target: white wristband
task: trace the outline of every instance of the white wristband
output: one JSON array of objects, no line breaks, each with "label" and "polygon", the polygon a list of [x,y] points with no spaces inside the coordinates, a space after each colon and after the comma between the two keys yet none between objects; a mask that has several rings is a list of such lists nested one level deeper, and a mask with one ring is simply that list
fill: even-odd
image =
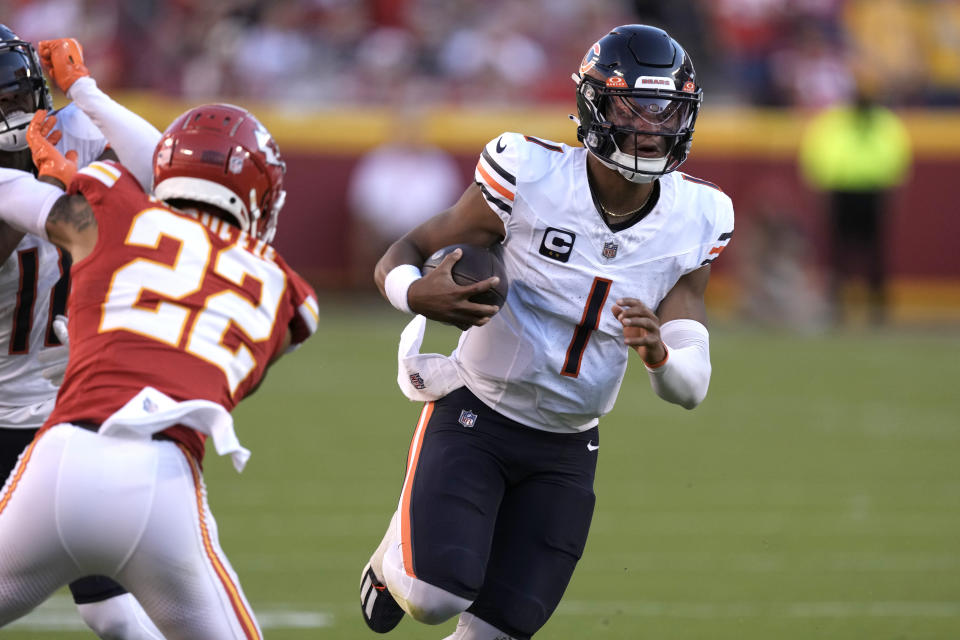
[{"label": "white wristband", "polygon": [[392,269],[387,275],[384,282],[384,288],[387,298],[394,307],[403,312],[408,313],[412,312],[408,303],[408,290],[412,283],[422,277],[420,269],[413,265],[409,264],[402,264]]}]

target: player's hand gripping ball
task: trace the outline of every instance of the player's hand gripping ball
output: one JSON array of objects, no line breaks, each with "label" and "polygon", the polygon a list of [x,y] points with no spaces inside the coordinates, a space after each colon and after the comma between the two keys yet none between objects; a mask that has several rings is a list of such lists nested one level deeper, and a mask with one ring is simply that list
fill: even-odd
[{"label": "player's hand gripping ball", "polygon": [[462,256],[452,267],[452,275],[454,282],[462,286],[472,284],[494,276],[499,277],[499,284],[485,292],[471,296],[470,301],[481,304],[496,305],[502,308],[506,300],[508,291],[508,282],[505,266],[498,254],[485,247],[466,244],[455,244],[440,249],[432,254],[425,262],[422,268],[424,274],[437,267],[444,257],[458,248],[462,250]]},{"label": "player's hand gripping ball", "polygon": [[632,337],[641,338],[647,334],[647,330],[641,327],[629,326],[623,326],[623,334],[625,338],[634,338]]}]

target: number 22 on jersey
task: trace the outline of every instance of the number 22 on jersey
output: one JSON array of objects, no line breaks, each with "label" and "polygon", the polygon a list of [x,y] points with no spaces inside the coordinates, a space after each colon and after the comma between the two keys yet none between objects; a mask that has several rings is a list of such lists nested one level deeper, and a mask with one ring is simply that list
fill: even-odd
[{"label": "number 22 on jersey", "polygon": [[[268,340],[271,336],[280,302],[286,286],[286,275],[278,266],[249,252],[240,245],[246,234],[238,234],[237,242],[214,253],[206,228],[198,221],[158,208],[141,211],[134,219],[126,240],[127,245],[158,249],[162,238],[167,237],[181,243],[172,265],[142,257],[134,259],[115,271],[104,303],[99,332],[126,330],[179,348],[218,367],[225,374],[231,395],[257,365],[254,356],[243,342],[233,350],[223,343],[231,324],[239,329],[250,343]],[[203,289],[209,274],[215,274],[236,285],[237,289],[223,288],[208,294],[193,323],[189,324],[190,316],[197,310],[179,302]],[[255,304],[238,292],[247,277],[260,283],[259,301]],[[137,305],[144,290],[148,290],[164,298],[153,309]],[[189,333],[184,341],[184,332],[189,326]]]}]

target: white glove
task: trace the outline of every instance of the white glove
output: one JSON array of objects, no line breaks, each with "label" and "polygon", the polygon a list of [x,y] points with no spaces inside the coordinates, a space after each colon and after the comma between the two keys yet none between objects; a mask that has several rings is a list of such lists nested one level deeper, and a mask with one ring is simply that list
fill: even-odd
[{"label": "white glove", "polygon": [[62,344],[62,346],[51,347],[41,350],[36,358],[44,366],[40,374],[58,388],[62,383],[68,362],[69,350],[69,341],[67,325],[68,319],[62,315],[57,315],[52,324],[54,332]]},{"label": "white glove", "polygon": [[56,335],[63,347],[69,347],[68,319],[66,316],[58,314],[54,319],[52,325]]}]

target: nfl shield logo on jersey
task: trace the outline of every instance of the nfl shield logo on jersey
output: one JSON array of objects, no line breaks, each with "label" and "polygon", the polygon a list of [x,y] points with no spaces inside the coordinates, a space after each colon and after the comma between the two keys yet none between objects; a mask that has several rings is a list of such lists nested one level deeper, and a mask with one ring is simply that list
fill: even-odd
[{"label": "nfl shield logo on jersey", "polygon": [[415,372],[409,376],[411,383],[416,389],[423,390],[426,386],[424,380],[419,372]]},{"label": "nfl shield logo on jersey", "polygon": [[478,415],[468,410],[462,410],[459,420],[459,423],[465,427],[470,428],[474,427]]},{"label": "nfl shield logo on jersey", "polygon": [[602,254],[605,259],[610,260],[616,257],[619,248],[619,244],[616,240],[612,240],[604,243]]}]

